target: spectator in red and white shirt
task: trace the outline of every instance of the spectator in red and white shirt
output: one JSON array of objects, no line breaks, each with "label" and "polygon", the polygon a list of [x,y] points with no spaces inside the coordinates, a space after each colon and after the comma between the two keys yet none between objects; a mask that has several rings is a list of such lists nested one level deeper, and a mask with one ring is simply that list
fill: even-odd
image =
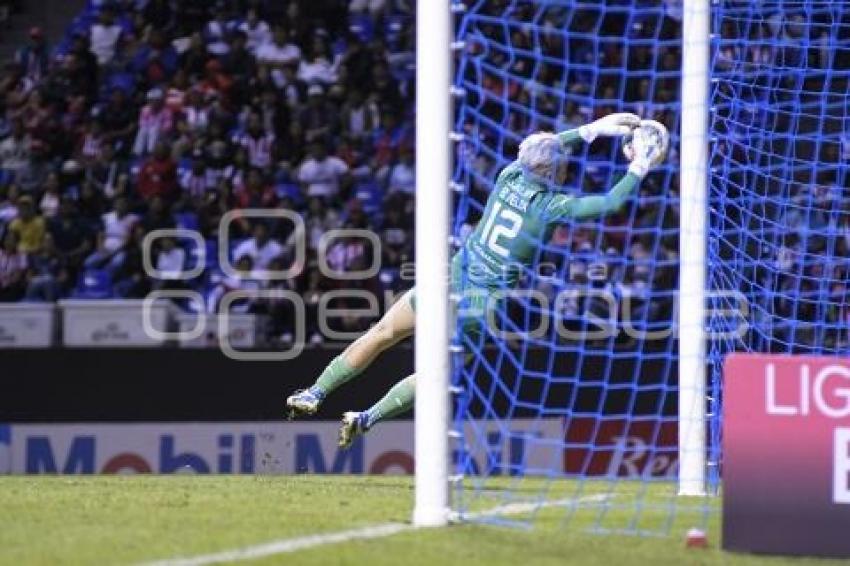
[{"label": "spectator in red and white shirt", "polygon": [[234,138],[234,143],[246,149],[248,153],[250,166],[262,169],[266,169],[272,165],[275,146],[275,136],[272,132],[267,132],[263,129],[260,116],[253,112],[249,117],[246,132]]},{"label": "spectator in red and white shirt", "polygon": [[104,141],[103,124],[99,119],[95,118],[88,123],[83,132],[78,153],[80,161],[86,166],[100,160],[103,152]]},{"label": "spectator in red and white shirt", "polygon": [[200,202],[209,190],[215,189],[217,179],[217,175],[212,175],[208,174],[206,163],[202,152],[196,152],[193,156],[191,168],[183,172],[180,177],[179,182],[186,198],[195,203]]},{"label": "spectator in red and white shirt", "polygon": [[205,131],[209,124],[209,110],[204,98],[204,93],[198,88],[194,88],[188,91],[182,110],[183,114],[183,120],[191,131],[196,132],[201,132]]},{"label": "spectator in red and white shirt", "polygon": [[186,71],[182,69],[178,69],[175,73],[170,84],[164,93],[164,98],[165,104],[172,112],[175,118],[181,114],[189,91],[193,88]]},{"label": "spectator in red and white shirt", "polygon": [[173,127],[173,112],[164,103],[163,93],[161,89],[155,88],[148,92],[147,96],[148,104],[144,106],[139,116],[137,135],[133,147],[133,154],[141,156],[146,155],[152,152],[157,143],[168,135]]},{"label": "spectator in red and white shirt", "polygon": [[[363,238],[351,236],[335,239],[328,249],[326,259],[328,267],[334,272],[340,273],[366,270],[369,266],[369,255],[375,251],[369,249],[369,245]],[[349,223],[343,227],[350,231],[356,227]]]}]

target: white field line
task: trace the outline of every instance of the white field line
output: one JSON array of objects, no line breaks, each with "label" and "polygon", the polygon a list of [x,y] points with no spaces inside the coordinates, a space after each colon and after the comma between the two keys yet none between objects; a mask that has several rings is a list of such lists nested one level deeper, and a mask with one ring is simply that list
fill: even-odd
[{"label": "white field line", "polygon": [[498,506],[485,511],[469,513],[462,513],[452,512],[449,518],[453,521],[467,521],[496,516],[503,516],[518,515],[532,512],[543,508],[556,507],[581,506],[586,504],[606,502],[612,496],[608,494],[596,494],[592,495],[582,496],[576,499],[572,498],[566,498],[549,501],[540,501],[520,502],[510,503]]},{"label": "white field line", "polygon": [[[410,523],[385,523],[356,529],[277,540],[262,544],[209,554],[190,557],[180,557],[145,563],[140,566],[201,566],[257,559],[280,554],[290,553],[315,547],[357,540],[366,540],[384,537],[417,529]],[[585,504],[606,501],[610,496],[603,494],[598,494],[572,499],[562,499],[553,501],[513,503],[498,506],[486,511],[461,515],[453,514],[451,520],[471,520],[493,516],[515,515],[530,512],[539,508]]]},{"label": "white field line", "polygon": [[388,536],[413,529],[413,525],[401,523],[387,523],[367,527],[324,534],[319,534],[279,540],[263,544],[236,549],[217,553],[185,558],[177,558],[147,563],[143,566],[200,566],[256,559],[326,545],[356,540],[364,540]]}]

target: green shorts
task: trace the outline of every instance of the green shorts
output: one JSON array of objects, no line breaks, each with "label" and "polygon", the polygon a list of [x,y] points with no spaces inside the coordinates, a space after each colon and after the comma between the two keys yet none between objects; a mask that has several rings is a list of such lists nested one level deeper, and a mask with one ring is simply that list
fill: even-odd
[{"label": "green shorts", "polygon": [[[492,291],[484,287],[464,281],[459,254],[452,258],[449,290],[452,307],[451,315],[455,318],[455,324],[459,324],[461,332],[468,335],[478,335],[483,332],[483,327],[486,322],[486,315]],[[416,288],[412,287],[405,295],[412,309],[416,311]]]}]

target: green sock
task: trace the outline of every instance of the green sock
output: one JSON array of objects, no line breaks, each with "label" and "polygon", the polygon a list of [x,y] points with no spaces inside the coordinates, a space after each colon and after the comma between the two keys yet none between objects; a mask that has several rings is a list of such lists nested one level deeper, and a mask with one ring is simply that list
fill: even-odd
[{"label": "green sock", "polygon": [[413,409],[415,389],[415,375],[410,375],[393,386],[383,398],[366,411],[369,415],[368,426],[370,428],[379,421],[390,418],[409,411]]},{"label": "green sock", "polygon": [[332,360],[319,377],[314,386],[326,395],[331,393],[337,388],[358,375],[362,372],[362,368],[354,368],[348,364],[341,354]]}]

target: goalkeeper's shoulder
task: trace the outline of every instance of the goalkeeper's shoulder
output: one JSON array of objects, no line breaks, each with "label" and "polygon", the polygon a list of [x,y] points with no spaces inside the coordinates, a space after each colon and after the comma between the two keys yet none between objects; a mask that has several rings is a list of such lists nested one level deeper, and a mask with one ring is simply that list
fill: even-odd
[{"label": "goalkeeper's shoulder", "polygon": [[503,168],[499,173],[496,179],[496,183],[503,182],[509,178],[518,174],[522,171],[518,159],[510,163]]}]

